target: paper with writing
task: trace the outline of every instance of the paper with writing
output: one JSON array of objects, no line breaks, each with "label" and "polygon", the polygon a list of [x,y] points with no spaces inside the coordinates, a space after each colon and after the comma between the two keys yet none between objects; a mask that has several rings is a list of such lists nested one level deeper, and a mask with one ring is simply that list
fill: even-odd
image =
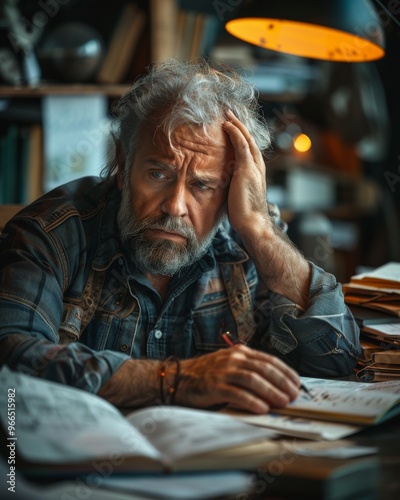
[{"label": "paper with writing", "polygon": [[369,425],[383,421],[400,412],[400,399],[398,395],[400,391],[400,381],[384,382],[376,384],[355,382],[351,381],[318,379],[302,377],[302,381],[308,388],[313,397],[312,399],[301,393],[297,399],[289,404],[286,408],[276,410],[277,413],[329,420],[335,422],[345,422],[357,425]]}]

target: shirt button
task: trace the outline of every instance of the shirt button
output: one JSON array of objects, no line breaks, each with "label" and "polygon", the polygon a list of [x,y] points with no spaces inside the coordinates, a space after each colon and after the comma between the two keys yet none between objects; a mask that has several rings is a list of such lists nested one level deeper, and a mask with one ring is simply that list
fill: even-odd
[{"label": "shirt button", "polygon": [[156,339],[161,339],[163,335],[162,331],[160,330],[155,330],[154,335]]},{"label": "shirt button", "polygon": [[124,352],[126,352],[129,348],[128,344],[125,343],[120,345],[120,350]]}]

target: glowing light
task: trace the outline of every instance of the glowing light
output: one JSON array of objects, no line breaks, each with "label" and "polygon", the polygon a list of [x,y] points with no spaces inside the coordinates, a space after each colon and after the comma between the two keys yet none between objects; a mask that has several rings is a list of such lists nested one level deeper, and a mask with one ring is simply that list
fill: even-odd
[{"label": "glowing light", "polygon": [[295,149],[299,152],[305,152],[309,150],[311,148],[312,144],[311,139],[306,134],[302,133],[294,137],[293,141],[293,145]]},{"label": "glowing light", "polygon": [[304,57],[326,60],[349,62],[364,62],[378,59],[384,56],[385,52],[382,46],[355,33],[349,33],[328,27],[315,25],[310,23],[253,17],[236,19],[227,22],[226,29],[230,34],[246,42],[268,49]]}]

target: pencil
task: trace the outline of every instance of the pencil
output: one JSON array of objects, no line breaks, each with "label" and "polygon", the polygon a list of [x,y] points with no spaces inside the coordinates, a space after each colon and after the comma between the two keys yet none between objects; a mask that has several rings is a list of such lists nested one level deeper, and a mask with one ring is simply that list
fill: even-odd
[{"label": "pencil", "polygon": [[300,389],[304,392],[312,399],[313,399],[313,396],[308,388],[302,383],[300,385]]},{"label": "pencil", "polygon": [[221,338],[225,341],[228,346],[232,347],[236,344],[235,343],[232,339],[231,335],[229,331],[225,331],[220,333]]}]

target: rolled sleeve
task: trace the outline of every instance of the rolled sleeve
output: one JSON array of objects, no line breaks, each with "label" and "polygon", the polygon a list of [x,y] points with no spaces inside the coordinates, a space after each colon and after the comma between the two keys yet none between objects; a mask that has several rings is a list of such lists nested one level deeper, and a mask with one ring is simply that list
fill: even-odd
[{"label": "rolled sleeve", "polygon": [[351,373],[361,352],[359,340],[359,329],[352,315],[344,302],[341,286],[336,280],[334,276],[311,263],[312,273],[307,310],[303,310],[284,297],[272,293],[270,299],[273,304],[269,334],[269,343],[275,353],[287,361],[303,375],[327,377],[347,375]]}]

